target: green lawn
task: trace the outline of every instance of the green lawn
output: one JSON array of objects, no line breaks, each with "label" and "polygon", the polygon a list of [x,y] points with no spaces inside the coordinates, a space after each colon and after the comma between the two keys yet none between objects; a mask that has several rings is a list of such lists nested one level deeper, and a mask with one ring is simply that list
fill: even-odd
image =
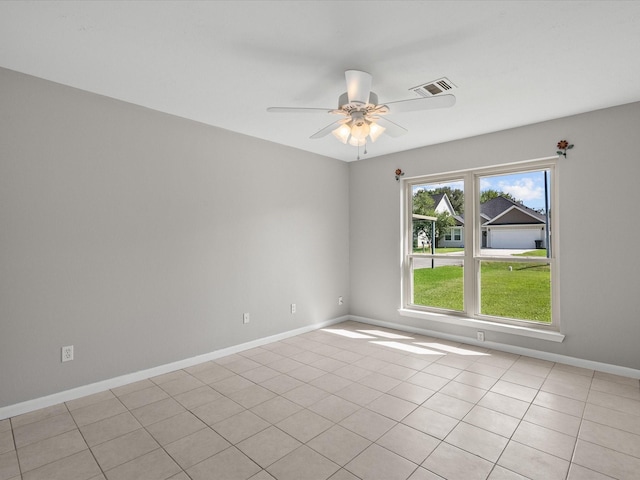
[{"label": "green lawn", "polygon": [[520,254],[512,254],[512,256],[518,256],[539,257],[546,257],[547,253],[546,249],[537,249],[535,250],[527,251]]},{"label": "green lawn", "polygon": [[[464,251],[464,248],[450,247],[436,247],[435,254],[444,254]],[[423,249],[418,247],[414,247],[413,252],[415,254],[426,253],[430,254],[431,252],[430,248]]]},{"label": "green lawn", "polygon": [[[509,264],[502,262],[483,262],[481,268],[481,312],[488,315],[537,321],[547,323],[551,321],[550,269],[548,265],[538,265],[517,263],[511,264],[513,270],[509,270]],[[463,311],[463,269],[458,266],[444,266],[433,269],[427,268],[414,270],[414,303],[460,311]],[[541,252],[546,256],[545,250],[536,250],[528,253]]]},{"label": "green lawn", "polygon": [[463,268],[459,266],[444,266],[435,268],[424,268],[414,270],[414,303],[418,305],[423,305],[462,311],[463,309]]}]

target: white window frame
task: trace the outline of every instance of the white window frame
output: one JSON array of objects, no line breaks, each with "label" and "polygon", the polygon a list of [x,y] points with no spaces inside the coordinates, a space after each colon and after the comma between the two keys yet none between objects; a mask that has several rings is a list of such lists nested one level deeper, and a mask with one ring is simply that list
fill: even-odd
[{"label": "white window frame", "polygon": [[[496,331],[560,342],[565,338],[561,331],[558,258],[559,254],[558,173],[556,166],[557,156],[547,159],[483,168],[403,179],[402,232],[403,240],[401,302],[400,314],[404,316],[472,327],[478,329]],[[481,228],[479,203],[480,193],[480,177],[492,175],[503,175],[542,170],[550,170],[550,193],[552,213],[550,220],[551,242],[551,258],[531,257],[521,257],[516,261],[527,263],[549,263],[552,281],[551,292],[552,324],[547,324],[530,321],[495,317],[481,314],[479,299],[480,261],[509,261],[508,257],[497,257],[481,255],[482,228]],[[464,246],[464,307],[462,312],[412,304],[413,273],[412,264],[414,259],[418,257],[439,258],[439,255],[421,254],[414,254],[412,248],[412,192],[415,185],[430,184],[441,184],[464,179],[465,203],[465,226],[463,230]],[[473,222],[472,227],[466,222]]]}]

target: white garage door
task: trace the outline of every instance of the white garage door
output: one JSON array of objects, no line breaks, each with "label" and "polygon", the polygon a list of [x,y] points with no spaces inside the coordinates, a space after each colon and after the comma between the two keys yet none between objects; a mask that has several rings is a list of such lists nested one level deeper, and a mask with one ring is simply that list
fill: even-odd
[{"label": "white garage door", "polygon": [[535,240],[540,240],[542,231],[539,226],[535,228],[527,229],[497,229],[493,228],[491,231],[491,248],[500,248],[535,249]]}]

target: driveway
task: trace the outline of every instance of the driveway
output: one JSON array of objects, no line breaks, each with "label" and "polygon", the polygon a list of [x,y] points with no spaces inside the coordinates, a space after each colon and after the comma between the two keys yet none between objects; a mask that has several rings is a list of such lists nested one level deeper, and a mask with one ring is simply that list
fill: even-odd
[{"label": "driveway", "polygon": [[[447,258],[439,258],[433,259],[433,266],[437,267],[451,265],[463,266],[463,260],[464,252],[463,251],[444,254]],[[532,249],[490,249],[484,248],[480,250],[482,255],[495,256],[506,256],[523,253]],[[427,268],[432,268],[432,258],[414,258],[414,269]]]}]

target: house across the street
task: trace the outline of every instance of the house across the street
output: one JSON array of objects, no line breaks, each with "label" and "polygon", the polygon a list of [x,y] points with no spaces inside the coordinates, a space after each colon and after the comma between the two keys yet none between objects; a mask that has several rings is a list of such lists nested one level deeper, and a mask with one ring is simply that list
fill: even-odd
[{"label": "house across the street", "polygon": [[[522,204],[513,201],[503,196],[498,196],[481,204],[480,208],[482,236],[482,248],[523,249],[546,248],[546,221],[544,215]],[[465,220],[463,215],[458,215],[454,210],[446,194],[432,195],[436,213],[448,212],[453,218],[455,223],[444,236],[438,239],[437,246],[442,247],[464,247],[464,228]]]}]

